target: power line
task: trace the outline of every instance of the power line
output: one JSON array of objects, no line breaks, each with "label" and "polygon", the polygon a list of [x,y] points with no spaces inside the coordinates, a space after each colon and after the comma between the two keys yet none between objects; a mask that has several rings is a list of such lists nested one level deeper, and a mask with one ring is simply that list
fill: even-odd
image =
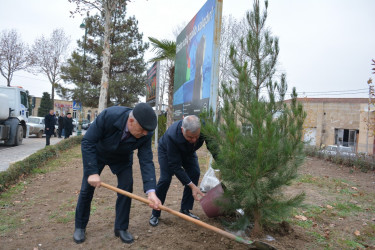
[{"label": "power line", "polygon": [[13,75],[18,77],[31,79],[41,81],[51,83],[49,81],[36,78],[25,76],[17,75],[15,74]]},{"label": "power line", "polygon": [[[340,95],[343,96],[341,95],[357,94],[367,94],[369,93],[365,91],[363,92],[355,92],[339,93],[325,93],[317,94],[307,95],[310,96],[325,96],[330,95],[330,96],[334,95],[338,96],[336,95]],[[297,94],[301,95],[305,95],[306,94],[300,93]]]},{"label": "power line", "polygon": [[341,93],[345,92],[360,91],[368,91],[368,89],[367,88],[362,88],[364,89],[347,90],[343,90],[331,91],[325,91],[309,92],[299,91],[296,93],[334,93],[338,92]]}]

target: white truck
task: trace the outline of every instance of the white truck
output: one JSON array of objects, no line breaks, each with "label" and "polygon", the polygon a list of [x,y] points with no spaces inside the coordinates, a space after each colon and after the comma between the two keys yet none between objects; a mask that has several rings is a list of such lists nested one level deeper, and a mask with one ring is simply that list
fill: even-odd
[{"label": "white truck", "polygon": [[28,102],[26,92],[22,87],[12,87],[0,86],[0,141],[10,146],[16,146],[22,144],[23,138],[26,138],[27,126],[26,124],[28,116]]}]

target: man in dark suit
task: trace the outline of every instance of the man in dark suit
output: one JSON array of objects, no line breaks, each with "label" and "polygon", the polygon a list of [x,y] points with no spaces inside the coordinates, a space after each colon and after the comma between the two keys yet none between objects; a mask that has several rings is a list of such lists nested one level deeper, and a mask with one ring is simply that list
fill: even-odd
[{"label": "man in dark suit", "polygon": [[[158,157],[160,168],[160,177],[156,189],[156,194],[164,205],[165,200],[171,181],[173,175],[175,175],[185,187],[184,190],[182,199],[180,212],[196,219],[200,218],[189,211],[193,208],[194,200],[199,200],[198,195],[203,196],[204,195],[197,186],[200,175],[200,170],[198,162],[198,158],[196,152],[203,144],[205,140],[203,136],[200,132],[201,125],[198,116],[191,115],[184,118],[184,119],[176,122],[171,125],[160,139],[158,149]],[[160,210],[153,210],[149,223],[153,226],[158,226],[159,218],[161,213]]]},{"label": "man in dark suit", "polygon": [[52,108],[47,115],[45,117],[45,126],[46,142],[46,146],[49,146],[50,144],[50,139],[52,135],[54,135],[55,126],[56,122],[55,118],[54,111]]},{"label": "man in dark suit", "polygon": [[58,130],[59,130],[58,134],[58,138],[62,138],[62,132],[64,128],[64,114],[62,113],[61,112],[58,118]]},{"label": "man in dark suit", "polygon": [[64,139],[66,139],[70,137],[71,134],[72,136],[73,128],[73,120],[71,114],[72,113],[67,113],[66,117],[64,117],[63,128],[64,126]]},{"label": "man in dark suit", "polygon": [[[138,103],[134,109],[118,106],[108,108],[103,111],[99,115],[90,126],[83,138],[81,144],[83,164],[83,179],[76,209],[74,240],[77,244],[85,241],[85,230],[89,220],[90,212],[90,206],[95,187],[99,187],[101,182],[100,175],[105,165],[109,166],[113,174],[116,174],[119,188],[132,193],[133,187],[132,167],[133,161],[133,151],[138,148],[138,155],[145,192],[152,203],[150,207],[156,210],[161,203],[155,193],[156,181],[151,144],[153,132],[157,124],[157,120],[156,115],[152,108],[146,103]],[[125,243],[129,243],[133,242],[133,237],[128,231],[130,207],[131,207],[131,199],[126,196],[118,194],[116,205],[116,215],[114,229],[115,236],[120,238]]]}]

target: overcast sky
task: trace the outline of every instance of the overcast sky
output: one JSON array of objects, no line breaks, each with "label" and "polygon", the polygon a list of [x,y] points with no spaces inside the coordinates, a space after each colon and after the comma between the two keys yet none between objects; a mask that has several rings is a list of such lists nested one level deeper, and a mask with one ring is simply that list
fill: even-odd
[{"label": "overcast sky", "polygon": [[[295,85],[300,96],[315,97],[368,97],[368,89],[367,82],[370,77],[375,78],[371,71],[371,59],[375,59],[375,0],[269,0],[268,19],[267,23],[275,36],[279,37],[280,52],[279,57],[279,71],[287,74],[289,90]],[[79,16],[71,19],[69,11],[74,9],[74,5],[69,4],[68,0],[2,0],[0,11],[0,31],[7,29],[16,29],[25,43],[32,44],[34,40],[42,35],[49,36],[55,28],[62,28],[71,38],[70,48],[74,49],[77,41],[85,32],[79,28],[83,18]],[[145,41],[149,35],[160,39],[174,39],[173,32],[179,24],[187,24],[204,4],[205,0],[190,0],[186,1],[168,0],[133,0],[128,6],[129,15],[135,15],[139,22],[139,30],[143,32]],[[51,92],[51,86],[46,77],[41,75],[37,76],[23,72],[16,72],[12,81],[12,85],[20,85],[29,90],[31,95],[41,97],[43,92]],[[231,14],[240,20],[252,6],[253,0],[223,0],[223,16]],[[0,75],[0,85],[6,85],[6,80]],[[152,53],[148,52],[146,56],[151,57]]]}]

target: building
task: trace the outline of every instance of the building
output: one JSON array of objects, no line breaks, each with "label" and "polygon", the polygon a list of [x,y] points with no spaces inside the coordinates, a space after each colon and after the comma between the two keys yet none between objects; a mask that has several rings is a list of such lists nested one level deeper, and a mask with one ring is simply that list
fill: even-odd
[{"label": "building", "polygon": [[[79,115],[82,114],[82,119],[86,119],[90,121],[94,120],[98,115],[98,108],[88,107],[82,107],[82,113],[80,113],[80,111],[73,110],[73,103],[72,101],[60,100],[55,99],[54,102],[54,109],[55,113],[61,114],[65,114],[65,116],[68,112],[72,113],[72,117],[75,118],[79,118]],[[35,106],[32,110],[31,116],[37,116],[38,110],[39,106],[40,108],[41,98],[39,97],[35,97]]]},{"label": "building", "polygon": [[[374,136],[373,134],[375,126],[371,126],[371,122],[375,124],[374,114],[375,108],[369,105],[369,99],[365,98],[298,98],[298,101],[302,103],[307,116],[304,125],[304,140],[310,144],[319,148],[328,145],[340,145],[352,147],[355,152],[373,154],[374,152]],[[368,126],[368,121],[370,121],[370,126]],[[290,103],[290,100],[285,101]]]}]

